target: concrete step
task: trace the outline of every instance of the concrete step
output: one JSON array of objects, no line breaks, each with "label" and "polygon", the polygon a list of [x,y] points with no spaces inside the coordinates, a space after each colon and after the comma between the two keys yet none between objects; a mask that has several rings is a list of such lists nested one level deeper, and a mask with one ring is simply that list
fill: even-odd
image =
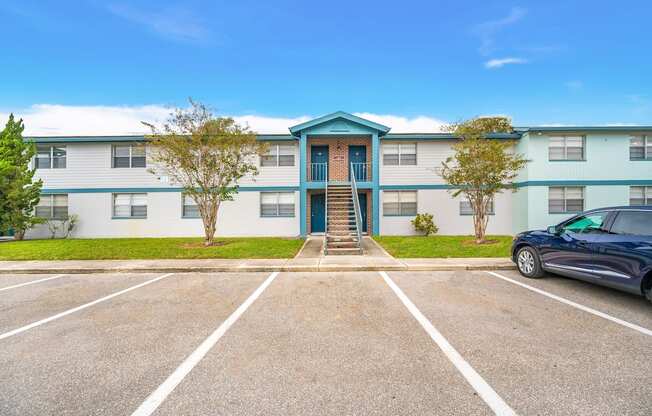
[{"label": "concrete step", "polygon": [[335,249],[347,248],[354,249],[358,249],[358,243],[353,241],[340,241],[342,242],[334,241],[328,241],[327,246],[328,250]]},{"label": "concrete step", "polygon": [[330,255],[360,255],[362,254],[362,250],[358,248],[328,248],[327,250],[327,254]]}]

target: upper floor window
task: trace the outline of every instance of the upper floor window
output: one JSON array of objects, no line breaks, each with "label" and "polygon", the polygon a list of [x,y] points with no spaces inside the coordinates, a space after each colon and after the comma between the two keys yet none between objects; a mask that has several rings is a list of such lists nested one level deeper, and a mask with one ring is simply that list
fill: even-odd
[{"label": "upper floor window", "polygon": [[630,138],[630,146],[629,150],[630,156],[630,160],[652,160],[652,137],[648,136],[635,136]]},{"label": "upper floor window", "polygon": [[66,146],[42,145],[37,145],[37,151],[35,159],[35,167],[38,169],[53,169],[66,168]]},{"label": "upper floor window", "polygon": [[[471,205],[468,199],[463,199],[461,200],[460,201],[460,215],[473,215],[474,213]],[[495,214],[494,207],[494,201],[490,199],[486,212],[486,214],[490,215],[494,215]]]},{"label": "upper floor window", "polygon": [[146,152],[144,144],[128,144],[126,145],[114,145],[112,148],[112,168],[142,168],[146,167]]},{"label": "upper floor window", "polygon": [[295,148],[293,145],[271,144],[267,153],[261,157],[261,166],[265,167],[272,166],[295,166]]},{"label": "upper floor window", "polygon": [[295,192],[260,192],[260,204],[261,202],[260,212],[262,217],[295,217]]},{"label": "upper floor window", "polygon": [[387,143],[382,145],[383,151],[383,164],[388,166],[395,165],[417,165],[417,147],[416,143]]},{"label": "upper floor window", "polygon": [[584,210],[584,187],[549,187],[549,213],[576,213]]},{"label": "upper floor window", "polygon": [[569,160],[580,161],[585,159],[585,138],[582,136],[558,136],[549,138],[549,160],[553,161],[556,160]]},{"label": "upper floor window", "polygon": [[126,193],[124,194],[113,194],[113,217],[118,218],[147,218],[147,193]]},{"label": "upper floor window", "polygon": [[182,194],[182,204],[183,202],[182,211],[182,218],[200,218],[200,213],[197,204],[193,198],[189,195]]},{"label": "upper floor window", "polygon": [[417,212],[417,191],[383,191],[383,216],[414,216]]},{"label": "upper floor window", "polygon": [[630,199],[629,201],[630,205],[652,205],[652,186],[630,186]]},{"label": "upper floor window", "polygon": [[36,207],[35,213],[37,217],[48,219],[64,219],[68,214],[68,194],[51,194],[49,195],[41,195],[38,205]]}]

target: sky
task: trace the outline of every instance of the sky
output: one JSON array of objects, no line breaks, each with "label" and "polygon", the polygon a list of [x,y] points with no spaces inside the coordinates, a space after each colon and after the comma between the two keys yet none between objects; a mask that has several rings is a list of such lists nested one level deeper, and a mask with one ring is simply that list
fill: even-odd
[{"label": "sky", "polygon": [[648,1],[409,1],[219,1],[101,1],[89,0],[65,1],[1,0],[0,5],[2,56],[0,73],[0,119],[12,112],[25,120],[27,135],[122,134],[146,132],[140,121],[163,122],[172,107],[185,107],[189,96],[210,106],[218,115],[231,116],[261,133],[287,133],[288,126],[341,109],[390,126],[393,132],[437,131],[445,124],[480,115],[511,116],[514,125],[652,125],[652,3]]}]

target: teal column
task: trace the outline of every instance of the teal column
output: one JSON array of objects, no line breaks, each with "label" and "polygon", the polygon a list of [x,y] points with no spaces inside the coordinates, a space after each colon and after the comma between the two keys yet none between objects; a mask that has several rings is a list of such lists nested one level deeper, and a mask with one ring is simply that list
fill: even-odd
[{"label": "teal column", "polygon": [[307,165],[307,135],[302,132],[300,137],[299,146],[299,156],[300,164],[299,162],[300,174],[300,233],[301,237],[305,237],[307,234]]},{"label": "teal column", "polygon": [[379,169],[380,147],[380,140],[377,132],[372,133],[372,209],[372,235],[379,235],[380,208],[379,210],[380,198],[380,189],[379,185],[380,173]]}]

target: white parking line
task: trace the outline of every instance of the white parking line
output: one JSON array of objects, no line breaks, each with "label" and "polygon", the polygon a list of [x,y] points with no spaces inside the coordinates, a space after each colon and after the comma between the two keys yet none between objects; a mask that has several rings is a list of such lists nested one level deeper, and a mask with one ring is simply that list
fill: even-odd
[{"label": "white parking line", "polygon": [[0,291],[3,291],[21,287],[46,281],[57,279],[66,276],[66,274],[60,274],[51,277],[35,280],[23,283],[5,287],[1,288],[0,287]]},{"label": "white parking line", "polygon": [[176,387],[204,357],[228,330],[274,280],[280,272],[274,272],[226,319],[226,320],[198,346],[158,388],[146,398],[144,402],[132,413],[132,416],[149,416],[156,410]]},{"label": "white parking line", "polygon": [[0,334],[0,340],[13,336],[28,330],[55,320],[105,301],[152,283],[156,282],[172,275],[174,273],[168,273],[161,276],[128,288],[114,293],[91,302],[87,303],[52,316],[2,334]]},{"label": "white parking line", "polygon": [[478,394],[493,411],[497,415],[512,416],[517,414],[514,411],[496,392],[472,367],[419,310],[396,284],[392,280],[385,271],[381,271],[380,274],[384,280],[423,328],[462,375]]},{"label": "white parking line", "polygon": [[585,306],[562,297],[553,294],[529,285],[520,282],[493,272],[488,271],[489,274],[508,282],[522,287],[547,297],[581,310],[602,318],[634,330],[646,335],[652,336],[652,330],[647,329],[638,325],[628,322],[592,308]]}]

